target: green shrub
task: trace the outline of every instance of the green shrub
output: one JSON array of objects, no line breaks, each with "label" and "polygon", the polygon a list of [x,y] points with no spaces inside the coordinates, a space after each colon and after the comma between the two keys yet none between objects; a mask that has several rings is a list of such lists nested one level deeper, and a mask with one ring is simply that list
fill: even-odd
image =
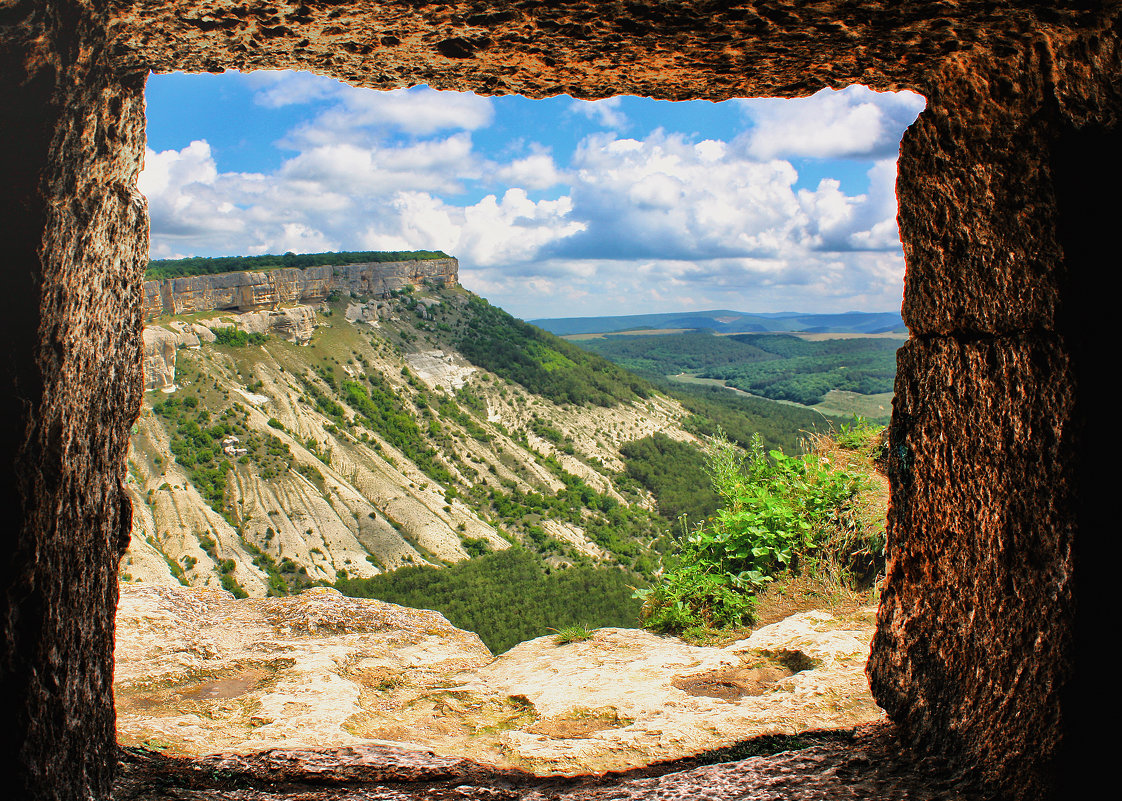
[{"label": "green shrub", "polygon": [[248,333],[233,326],[213,329],[216,339],[216,344],[232,347],[242,347],[252,344],[257,345],[265,343],[268,338],[266,334]]},{"label": "green shrub", "polygon": [[879,438],[885,427],[874,423],[854,413],[851,423],[841,424],[833,434],[833,438],[839,446],[851,450],[869,451],[871,455],[876,456],[870,450],[876,446]]},{"label": "green shrub", "polygon": [[243,599],[248,597],[248,593],[244,589],[231,574],[226,573],[221,576],[221,583],[223,588],[234,595],[238,599]]},{"label": "green shrub", "polygon": [[751,624],[754,620],[755,602],[747,585],[736,576],[721,572],[712,566],[693,563],[667,573],[652,587],[635,591],[634,596],[643,600],[642,616],[645,627],[662,632],[678,632],[697,627],[714,629],[735,627]]},{"label": "green shrub", "polygon": [[718,628],[742,625],[751,621],[754,592],[782,572],[799,569],[800,562],[809,559],[829,533],[829,527],[864,484],[859,473],[833,468],[816,456],[789,457],[776,449],[765,455],[760,438],[755,436],[747,455],[720,436],[714,439],[706,467],[714,488],[722,501],[722,509],[686,536],[680,566],[664,573],[650,589],[637,591],[636,596],[644,599],[643,618],[646,626],[662,631],[678,631],[697,626]]}]

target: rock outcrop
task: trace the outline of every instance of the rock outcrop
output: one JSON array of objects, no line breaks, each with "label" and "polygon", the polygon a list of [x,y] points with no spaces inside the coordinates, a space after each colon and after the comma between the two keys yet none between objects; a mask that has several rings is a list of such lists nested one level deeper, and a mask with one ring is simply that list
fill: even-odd
[{"label": "rock outcrop", "polygon": [[249,333],[266,334],[271,333],[296,344],[304,344],[311,341],[316,323],[316,312],[311,306],[297,306],[280,309],[247,313],[195,323],[173,320],[158,326],[153,325],[145,326],[142,333],[144,352],[143,367],[146,391],[161,389],[172,390],[175,384],[176,349],[184,347],[200,347],[203,342],[213,343],[216,339],[213,329],[233,326]]},{"label": "rock outcrop", "polygon": [[305,344],[311,340],[316,322],[316,311],[310,306],[303,305],[292,307],[263,311],[250,312],[237,315],[233,318],[233,324],[248,333],[275,334],[288,341],[298,344]]},{"label": "rock outcrop", "polygon": [[144,313],[147,318],[214,310],[233,310],[247,312],[276,309],[282,304],[305,304],[323,302],[333,291],[363,296],[385,297],[393,291],[427,282],[448,286],[458,282],[458,261],[454,257],[391,262],[297,268],[282,268],[261,272],[247,271],[145,281],[143,285]]},{"label": "rock outcrop", "polygon": [[170,389],[174,387],[175,375],[176,353],[179,342],[177,335],[165,329],[154,327],[146,327],[142,333],[144,358],[143,367],[146,390]]},{"label": "rock outcrop", "polygon": [[154,797],[173,797],[179,801],[207,801],[228,797],[244,801],[354,801],[359,798],[400,801],[616,801],[749,799],[753,801],[832,801],[836,799],[907,799],[911,801],[993,801],[967,776],[933,760],[917,761],[892,725],[879,723],[833,736],[824,735],[774,740],[768,755],[733,761],[686,759],[620,774],[540,777],[519,770],[491,768],[464,758],[442,757],[431,752],[387,746],[358,746],[313,750],[276,750],[255,754],[225,754],[199,758],[167,757],[152,749],[127,748],[122,752],[115,801],[149,801]]},{"label": "rock outcrop", "polygon": [[756,631],[751,637],[723,648],[699,647],[639,630],[600,629],[587,641],[558,645],[552,636],[525,642],[494,660],[477,636],[454,628],[438,613],[343,596],[333,589],[312,589],[296,597],[241,600],[221,590],[123,585],[117,620],[116,679],[119,736],[123,744],[156,743],[171,752],[196,755],[389,743],[540,773],[594,773],[632,768],[727,746],[760,734],[794,734],[810,730],[846,728],[883,720],[883,712],[873,703],[863,671],[874,626],[872,608],[840,620],[821,612],[804,613]]}]

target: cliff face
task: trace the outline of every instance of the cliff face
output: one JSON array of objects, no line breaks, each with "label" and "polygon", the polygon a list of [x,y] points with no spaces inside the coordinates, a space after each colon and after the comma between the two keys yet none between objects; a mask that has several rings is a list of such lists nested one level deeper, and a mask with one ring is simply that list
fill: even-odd
[{"label": "cliff face", "polygon": [[143,332],[144,360],[143,364],[146,390],[166,389],[174,386],[176,355],[178,345],[178,338],[174,333],[160,328],[146,327]]},{"label": "cliff face", "polygon": [[143,366],[146,391],[159,390],[172,391],[175,383],[176,351],[182,347],[199,348],[201,341],[214,342],[216,337],[212,329],[233,326],[248,333],[265,334],[271,333],[296,344],[304,344],[311,340],[316,321],[315,310],[308,306],[296,306],[285,309],[251,312],[207,320],[200,323],[189,324],[179,320],[172,320],[164,326],[146,326],[142,333],[144,356]]},{"label": "cliff face", "polygon": [[[492,551],[509,547],[496,526],[519,533],[515,519],[500,517],[487,500],[472,499],[473,487],[552,495],[565,485],[548,467],[547,457],[615,501],[642,509],[653,503],[646,493],[632,495],[617,479],[624,466],[619,450],[623,443],[660,431],[680,441],[693,441],[681,422],[687,411],[667,397],[609,407],[560,405],[471,364],[419,316],[445,304],[466,309],[465,290],[428,288],[401,297],[363,303],[352,299],[320,305],[318,318],[312,307],[170,319],[145,327],[145,378],[150,391],[133,429],[125,486],[132,503],[132,541],[121,563],[121,581],[219,587],[227,576],[251,596],[265,596],[275,575],[259,555],[304,570],[309,580],[332,582],[341,576],[368,577],[387,569],[467,558],[464,539],[485,540]],[[177,456],[173,441],[184,436],[176,421],[152,407],[162,403],[183,404],[189,400],[214,423],[237,412],[241,448],[261,439],[293,461],[280,467],[257,451],[246,461],[234,458],[226,471],[225,506],[217,506],[193,474],[190,457]],[[337,365],[340,381],[379,375],[402,401],[402,420],[415,421],[423,450],[437,453],[450,472],[451,495],[384,434],[342,423],[360,416],[342,386],[324,381],[325,365]],[[539,525],[559,546],[614,565],[618,558],[602,548],[583,523],[546,519]],[[263,346],[216,347],[214,331],[233,325],[246,332],[270,334]],[[533,432],[534,418],[565,435],[571,452]],[[460,411],[459,419],[443,414],[434,429],[423,412],[441,405]],[[464,386],[481,401],[481,407],[460,406],[453,391]],[[296,325],[295,348],[288,346],[288,324]],[[220,565],[228,560],[236,566],[224,574]],[[316,403],[312,390],[330,404]]]},{"label": "cliff face", "polygon": [[280,304],[322,302],[333,292],[384,297],[392,291],[430,281],[447,286],[458,283],[458,260],[454,258],[312,267],[304,269],[286,268],[262,272],[237,272],[146,281],[143,286],[144,313],[147,318],[163,315],[218,310],[254,311],[275,309]]}]

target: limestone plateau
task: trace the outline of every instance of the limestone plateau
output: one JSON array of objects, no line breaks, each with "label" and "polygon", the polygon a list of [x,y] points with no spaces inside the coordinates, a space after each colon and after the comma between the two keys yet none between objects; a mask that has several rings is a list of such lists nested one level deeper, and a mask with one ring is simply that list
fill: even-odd
[{"label": "limestone plateau", "polygon": [[276,309],[280,304],[313,303],[324,301],[334,292],[368,296],[385,297],[394,291],[428,282],[444,286],[458,284],[458,260],[454,258],[435,259],[298,268],[279,268],[274,270],[235,272],[145,281],[143,285],[145,318],[196,312],[233,310],[245,312]]},{"label": "limestone plateau", "polygon": [[[493,551],[511,546],[500,530],[536,549],[534,534],[549,544],[552,563],[568,564],[581,557],[611,564],[622,561],[595,541],[603,513],[576,502],[569,520],[549,518],[539,521],[541,532],[521,526],[521,515],[501,517],[487,494],[554,494],[565,487],[560,470],[641,516],[656,507],[646,490],[629,490],[622,478],[624,444],[660,432],[680,442],[699,442],[682,424],[689,412],[670,397],[656,396],[610,406],[558,403],[470,362],[457,348],[458,332],[485,305],[462,287],[429,284],[388,295],[340,290],[327,301],[254,311],[213,311],[155,318],[142,330],[146,395],[132,433],[124,486],[132,502],[131,541],[120,567],[122,581],[216,587],[235,580],[249,596],[264,596],[277,578],[273,563],[315,581],[370,577],[399,567],[463,561],[473,540]],[[358,398],[380,387],[397,414],[392,427],[368,428]],[[192,420],[204,429],[229,424],[231,441],[213,436],[204,457],[182,448],[197,431]],[[227,347],[216,341],[224,331],[261,336],[252,347]],[[220,479],[199,468],[203,463],[222,470]],[[348,384],[362,384],[360,395],[348,394]]]}]

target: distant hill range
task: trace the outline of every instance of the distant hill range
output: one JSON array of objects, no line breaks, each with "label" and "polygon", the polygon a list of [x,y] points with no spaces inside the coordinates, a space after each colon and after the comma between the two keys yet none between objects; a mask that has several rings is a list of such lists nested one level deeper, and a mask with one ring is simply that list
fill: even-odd
[{"label": "distant hill range", "polygon": [[719,333],[758,333],[781,332],[831,333],[866,333],[906,332],[906,328],[899,312],[849,312],[837,314],[811,314],[792,312],[768,313],[750,313],[728,310],[594,317],[552,318],[529,320],[532,324],[560,336],[582,334],[624,332],[657,329],[709,329]]}]

